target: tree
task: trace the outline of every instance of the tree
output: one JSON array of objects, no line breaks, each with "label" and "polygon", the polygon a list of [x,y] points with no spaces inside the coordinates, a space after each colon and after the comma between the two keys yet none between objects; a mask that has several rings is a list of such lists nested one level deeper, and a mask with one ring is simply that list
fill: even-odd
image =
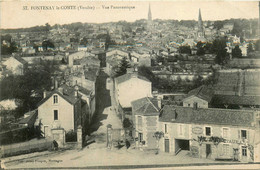
[{"label": "tree", "polygon": [[116,77],[123,75],[127,73],[127,68],[130,68],[130,66],[129,62],[128,62],[126,57],[123,57],[121,61],[120,66],[116,72]]},{"label": "tree", "polygon": [[213,41],[212,50],[216,55],[217,53],[215,60],[216,63],[221,65],[225,64],[228,58],[228,54],[226,49],[226,45],[227,39],[225,38],[219,38],[221,39],[216,39]]},{"label": "tree", "polygon": [[186,46],[180,46],[179,48],[179,52],[183,54],[191,54],[191,49],[189,45],[184,45]]},{"label": "tree", "polygon": [[238,58],[242,57],[242,52],[238,45],[236,45],[234,49],[232,51],[232,57],[234,58]]},{"label": "tree", "polygon": [[42,46],[44,50],[47,50],[49,48],[54,48],[55,47],[53,43],[49,40],[46,40],[42,42]]},{"label": "tree", "polygon": [[123,121],[123,128],[125,129],[129,129],[133,127],[133,124],[131,120],[128,119],[130,118],[125,118]]},{"label": "tree", "polygon": [[152,82],[152,86],[156,88],[158,87],[158,79],[150,69],[150,68],[145,66],[141,66],[139,67],[138,68],[138,74],[144,77],[145,77]]},{"label": "tree", "polygon": [[50,29],[51,27],[48,22],[47,24],[46,22],[45,27],[47,33]]},{"label": "tree", "polygon": [[199,41],[196,46],[197,48],[197,55],[204,55],[205,53],[204,45],[206,45],[200,41]]},{"label": "tree", "polygon": [[157,131],[155,132],[153,137],[155,137],[157,142],[157,150],[156,154],[160,153],[159,152],[159,143],[160,139],[164,136],[164,134],[161,130],[161,132]]},{"label": "tree", "polygon": [[80,45],[82,45],[86,46],[88,42],[87,38],[85,36],[82,40],[81,38]]},{"label": "tree", "polygon": [[22,102],[21,103],[16,110],[16,115],[15,113],[16,118],[20,117],[21,116],[25,113],[36,108],[38,103],[41,99],[44,90],[51,90],[52,82],[51,78],[54,72],[58,70],[58,69],[59,68],[49,61],[43,61],[37,65],[36,65],[29,69],[23,74],[25,75],[17,76],[10,76],[3,78],[0,82],[0,92],[1,90],[0,100],[9,99],[18,99]]},{"label": "tree", "polygon": [[252,43],[249,43],[247,50],[247,54],[251,53],[252,51],[253,53],[253,47]]},{"label": "tree", "polygon": [[260,51],[260,40],[257,40],[255,44],[255,49],[256,51]]}]

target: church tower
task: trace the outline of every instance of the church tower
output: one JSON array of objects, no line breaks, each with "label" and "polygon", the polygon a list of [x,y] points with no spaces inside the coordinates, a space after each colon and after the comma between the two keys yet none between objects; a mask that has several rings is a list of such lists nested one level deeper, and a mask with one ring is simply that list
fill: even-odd
[{"label": "church tower", "polygon": [[152,24],[152,15],[151,11],[150,4],[149,5],[148,17],[147,24],[148,29]]},{"label": "church tower", "polygon": [[202,19],[201,14],[201,10],[199,9],[198,24],[198,29],[197,36],[200,37],[204,37],[205,36],[205,32],[204,31]]}]

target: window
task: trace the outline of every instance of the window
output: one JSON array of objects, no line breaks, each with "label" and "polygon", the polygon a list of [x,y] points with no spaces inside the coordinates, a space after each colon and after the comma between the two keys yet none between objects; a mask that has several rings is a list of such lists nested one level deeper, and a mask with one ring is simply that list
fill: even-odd
[{"label": "window", "polygon": [[165,134],[167,134],[168,133],[167,124],[165,124]]},{"label": "window", "polygon": [[58,120],[58,110],[54,110],[54,120]]},{"label": "window", "polygon": [[58,97],[59,96],[55,95],[53,97],[53,102],[54,104],[58,103]]},{"label": "window", "polygon": [[242,146],[242,156],[247,156],[247,147],[246,146]]},{"label": "window", "polygon": [[211,128],[209,127],[205,127],[206,135],[207,136],[211,136]]},{"label": "window", "polygon": [[229,145],[227,144],[223,144],[223,153],[224,155],[228,155],[229,153]]},{"label": "window", "polygon": [[143,134],[141,133],[139,133],[139,142],[142,142],[143,140]]},{"label": "window", "polygon": [[138,130],[141,130],[142,128],[142,117],[140,116],[138,116]]},{"label": "window", "polygon": [[247,131],[245,130],[241,130],[241,135],[242,139],[247,139]]},{"label": "window", "polygon": [[226,128],[223,128],[223,138],[228,138],[228,130],[230,129]]}]

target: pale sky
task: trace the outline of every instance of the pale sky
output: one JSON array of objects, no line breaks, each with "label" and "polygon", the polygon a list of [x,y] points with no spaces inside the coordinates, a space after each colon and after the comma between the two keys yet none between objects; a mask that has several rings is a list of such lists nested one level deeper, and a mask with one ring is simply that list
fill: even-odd
[{"label": "pale sky", "polygon": [[[65,24],[75,22],[100,23],[105,22],[125,20],[126,21],[132,22],[139,19],[147,19],[149,2],[145,1],[101,1],[97,2],[89,1],[51,1],[45,2],[41,1],[3,0],[0,3],[1,7],[0,24],[0,28],[22,28],[40,25],[47,23],[51,25],[58,24]],[[198,20],[198,11],[201,7],[202,17],[203,20],[221,20],[233,18],[258,18],[259,14],[258,1],[204,1],[186,0],[181,2],[179,1],[167,1],[152,1],[150,2],[153,19],[159,19],[194,20]],[[132,6],[136,9],[103,9],[103,5],[111,7],[111,6]],[[53,6],[55,10],[32,10],[31,6]],[[75,6],[76,9],[69,10],[67,9],[60,9],[65,7],[63,6]],[[84,9],[78,10],[79,6],[84,6],[85,8],[94,7],[96,9]],[[23,6],[27,6],[28,10],[23,10]],[[61,8],[57,9],[57,7]]]}]

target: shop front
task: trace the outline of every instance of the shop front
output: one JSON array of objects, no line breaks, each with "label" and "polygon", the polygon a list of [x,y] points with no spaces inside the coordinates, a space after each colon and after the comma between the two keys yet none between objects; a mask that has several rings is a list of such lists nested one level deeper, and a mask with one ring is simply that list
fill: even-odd
[{"label": "shop front", "polygon": [[198,139],[194,139],[190,141],[190,152],[193,157],[203,158],[215,160],[235,161],[248,162],[253,162],[254,160],[254,147],[246,141],[240,140],[227,140],[220,137],[208,137],[198,136]]}]

